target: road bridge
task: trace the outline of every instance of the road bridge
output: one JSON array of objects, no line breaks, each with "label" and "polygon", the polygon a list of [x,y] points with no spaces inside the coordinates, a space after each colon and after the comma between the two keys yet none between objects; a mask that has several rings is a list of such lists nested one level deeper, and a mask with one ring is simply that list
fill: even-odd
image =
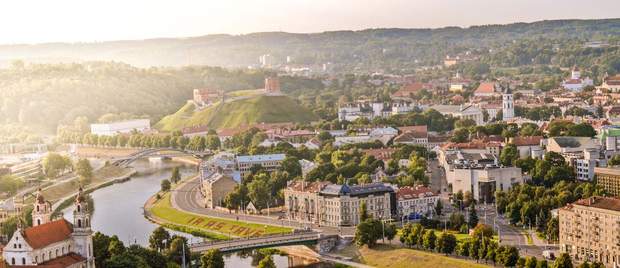
[{"label": "road bridge", "polygon": [[127,166],[137,160],[143,158],[152,156],[169,157],[186,155],[190,155],[199,158],[212,154],[212,152],[208,151],[201,152],[191,151],[173,148],[150,148],[137,152],[125,157],[114,158],[112,164],[116,166]]},{"label": "road bridge", "polygon": [[313,243],[320,243],[324,241],[334,245],[338,238],[338,235],[324,235],[318,232],[310,231],[307,232],[271,235],[258,237],[242,238],[224,241],[212,241],[193,244],[190,247],[193,252],[204,252],[213,249],[218,249],[222,252],[232,252],[241,250],[290,245]]}]

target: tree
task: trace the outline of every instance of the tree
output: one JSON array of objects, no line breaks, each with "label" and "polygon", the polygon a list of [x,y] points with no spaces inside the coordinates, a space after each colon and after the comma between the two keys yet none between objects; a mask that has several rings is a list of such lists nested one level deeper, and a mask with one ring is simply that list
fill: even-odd
[{"label": "tree", "polygon": [[161,186],[161,190],[162,192],[166,192],[170,190],[171,188],[171,184],[169,180],[165,179],[163,181],[162,179]]},{"label": "tree", "polygon": [[390,243],[391,245],[391,241],[395,238],[395,236],[397,233],[397,229],[395,225],[393,224],[389,224],[385,226],[385,230],[384,231],[385,237]]},{"label": "tree", "polygon": [[182,264],[184,256],[186,261],[189,261],[191,257],[189,247],[187,242],[187,238],[180,236],[175,236],[170,239],[171,240],[168,250],[165,252],[169,260],[178,264]]},{"label": "tree", "polygon": [[110,258],[110,255],[108,249],[110,245],[110,237],[103,234],[97,231],[92,237],[93,243],[93,251],[95,259],[95,267],[104,267],[104,263]]},{"label": "tree", "polygon": [[357,225],[355,233],[355,240],[357,245],[360,246],[366,245],[370,248],[376,245],[376,241],[382,236],[381,229],[381,222],[370,218],[364,221]]},{"label": "tree", "polygon": [[148,265],[148,267],[166,267],[168,261],[166,257],[162,254],[154,250],[145,248],[135,244],[128,247],[126,253],[130,255],[136,256],[140,258],[145,261]]},{"label": "tree", "polygon": [[475,227],[472,233],[472,236],[476,238],[484,237],[485,238],[490,238],[492,237],[494,232],[492,227],[488,225],[480,223],[478,223]]},{"label": "tree", "polygon": [[532,256],[532,257],[527,258],[525,264],[525,268],[536,268],[538,262],[536,258],[537,257]]},{"label": "tree", "polygon": [[221,142],[218,136],[216,135],[208,135],[205,140],[206,146],[208,149],[212,150],[216,150],[220,149],[221,145]]},{"label": "tree", "polygon": [[367,210],[367,206],[365,202],[363,201],[362,201],[359,208],[359,218],[360,222],[365,221],[370,218],[369,217]]},{"label": "tree", "polygon": [[258,264],[257,268],[276,268],[276,266],[274,262],[272,257],[270,256],[265,256]]},{"label": "tree", "polygon": [[568,135],[571,136],[588,137],[592,137],[596,136],[596,132],[590,123],[581,123],[579,124],[573,125],[568,128]]},{"label": "tree", "polygon": [[203,254],[201,258],[201,268],[223,268],[226,266],[225,265],[222,253],[217,249],[211,249]]},{"label": "tree", "polygon": [[451,229],[455,230],[459,230],[460,227],[465,224],[465,218],[463,214],[459,213],[452,213],[450,216],[450,217],[449,221]]},{"label": "tree", "polygon": [[181,180],[181,176],[179,167],[174,167],[171,174],[170,181],[172,183],[177,183]]},{"label": "tree", "polygon": [[83,158],[78,160],[75,166],[75,170],[81,181],[83,185],[84,184],[88,184],[91,180],[93,176],[93,169],[91,165],[89,160]]},{"label": "tree", "polygon": [[149,246],[150,248],[159,252],[163,252],[166,248],[166,245],[169,244],[170,236],[169,232],[164,228],[160,226],[153,231],[149,238]]},{"label": "tree", "polygon": [[126,249],[122,241],[120,241],[116,235],[115,235],[111,237],[110,242],[108,247],[108,251],[112,257],[114,256],[123,255],[121,254],[125,253]]},{"label": "tree", "polygon": [[432,251],[435,247],[435,243],[436,237],[434,230],[426,230],[426,231],[423,237],[423,246],[424,248]]},{"label": "tree", "polygon": [[501,257],[502,261],[502,264],[507,267],[514,267],[519,259],[519,253],[517,248],[511,246],[506,248],[505,249]]},{"label": "tree", "polygon": [[252,180],[248,185],[248,196],[252,201],[255,207],[259,210],[261,210],[267,207],[267,203],[271,200],[271,189],[267,181],[268,180],[267,176],[261,176],[259,175]]},{"label": "tree", "polygon": [[507,166],[512,166],[519,157],[519,152],[514,144],[511,143],[509,144],[503,148],[500,154],[500,161],[502,165]]},{"label": "tree", "polygon": [[567,253],[562,253],[554,262],[552,266],[552,268],[573,268],[573,266],[571,258]]},{"label": "tree", "polygon": [[545,230],[546,239],[552,242],[558,241],[559,237],[559,220],[556,216],[548,221]]},{"label": "tree", "polygon": [[536,266],[536,268],[548,268],[548,264],[547,260],[541,259],[542,260],[538,260],[538,262]]},{"label": "tree", "polygon": [[302,170],[301,165],[298,158],[294,156],[287,156],[282,162],[280,168],[280,170],[285,171],[290,175],[290,177],[294,178],[302,175]]},{"label": "tree", "polygon": [[456,237],[452,234],[444,232],[437,241],[441,241],[438,248],[437,247],[438,252],[444,253],[444,254],[448,255],[453,253],[457,245],[457,241]]},{"label": "tree", "polygon": [[442,211],[443,207],[441,200],[438,200],[435,206],[434,210],[437,216],[441,216],[442,215]]},{"label": "tree", "polygon": [[55,153],[50,153],[42,160],[43,169],[44,173],[50,178],[55,178],[62,174],[65,171],[72,166],[71,161],[68,157]]},{"label": "tree", "polygon": [[138,256],[128,253],[123,253],[119,255],[114,255],[104,263],[106,264],[101,267],[112,268],[145,268],[149,267],[148,263],[143,259]]},{"label": "tree", "polygon": [[469,215],[468,222],[469,228],[473,228],[477,225],[479,220],[476,212],[475,205],[474,203],[471,203],[469,210]]}]

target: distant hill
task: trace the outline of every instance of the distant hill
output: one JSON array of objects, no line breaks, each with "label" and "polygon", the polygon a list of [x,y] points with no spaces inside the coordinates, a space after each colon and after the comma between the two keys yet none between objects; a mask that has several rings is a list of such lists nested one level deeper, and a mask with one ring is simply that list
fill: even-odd
[{"label": "distant hill", "polygon": [[36,62],[65,62],[98,60],[109,61],[121,61],[138,67],[165,66],[204,65],[230,67],[245,67],[252,64],[257,64],[259,56],[266,54],[272,55],[275,62],[284,62],[289,55],[293,64],[317,65],[330,62],[343,71],[383,68],[397,68],[437,64],[447,54],[455,54],[471,48],[498,48],[516,40],[541,38],[568,40],[578,42],[613,39],[620,35],[620,19],[604,19],[600,20],[556,20],[500,25],[473,26],[468,28],[452,27],[433,29],[370,29],[358,31],[339,31],[305,34],[278,32],[269,32],[240,35],[210,35],[186,38],[166,38],[130,41],[117,41],[90,43],[53,43],[33,45],[0,45],[0,66],[14,59],[23,59]]},{"label": "distant hill", "polygon": [[307,109],[301,106],[287,96],[273,96],[259,95],[222,104],[218,103],[203,110],[197,111],[193,103],[189,102],[175,113],[165,117],[155,125],[155,128],[165,132],[180,130],[185,127],[207,125],[211,128],[215,129],[236,127],[242,125],[250,125],[256,123],[279,123],[283,122],[306,123],[318,120],[317,116]]}]

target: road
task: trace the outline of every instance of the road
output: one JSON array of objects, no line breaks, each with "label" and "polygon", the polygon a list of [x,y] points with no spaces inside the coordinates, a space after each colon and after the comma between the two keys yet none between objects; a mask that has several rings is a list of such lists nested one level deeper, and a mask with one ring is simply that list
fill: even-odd
[{"label": "road", "polygon": [[355,231],[355,227],[340,227],[342,228],[332,227],[318,226],[314,224],[297,222],[286,219],[278,219],[276,215],[270,217],[262,215],[236,214],[205,208],[202,201],[202,196],[199,187],[199,178],[196,177],[186,181],[173,190],[171,202],[173,207],[182,211],[199,214],[212,217],[236,220],[255,223],[288,227],[302,229],[311,228],[322,232],[326,234],[332,234],[353,235]]}]

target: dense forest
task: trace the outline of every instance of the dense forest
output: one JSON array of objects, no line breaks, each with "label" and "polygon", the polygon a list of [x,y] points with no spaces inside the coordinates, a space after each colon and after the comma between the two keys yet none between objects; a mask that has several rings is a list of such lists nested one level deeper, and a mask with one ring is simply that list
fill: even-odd
[{"label": "dense forest", "polygon": [[[332,63],[336,71],[369,70],[373,71],[378,69],[395,70],[440,64],[442,59],[448,54],[455,55],[469,50],[476,54],[484,54],[520,40],[536,40],[542,38],[551,40],[543,50],[553,52],[551,45],[560,44],[559,48],[563,48],[562,42],[568,40],[580,45],[591,40],[605,40],[616,44],[620,35],[620,19],[606,19],[604,20],[560,20],[494,25],[473,26],[468,28],[452,27],[433,29],[370,29],[358,31],[339,31],[305,34],[278,32],[255,33],[242,35],[211,35],[187,38],[166,38],[130,41],[120,41],[93,43],[57,43],[34,45],[8,45],[0,46],[0,62],[7,63],[15,59],[22,59],[35,62],[61,61],[66,62],[99,60],[106,61],[119,61],[141,67],[164,66],[206,65],[229,67],[245,67],[259,62],[258,57],[264,54],[272,55],[275,63],[284,63],[289,55],[293,64],[318,65],[325,63]],[[547,56],[531,57],[526,54],[520,59],[521,55],[507,55],[512,63],[537,62],[546,62],[550,60]]]}]

